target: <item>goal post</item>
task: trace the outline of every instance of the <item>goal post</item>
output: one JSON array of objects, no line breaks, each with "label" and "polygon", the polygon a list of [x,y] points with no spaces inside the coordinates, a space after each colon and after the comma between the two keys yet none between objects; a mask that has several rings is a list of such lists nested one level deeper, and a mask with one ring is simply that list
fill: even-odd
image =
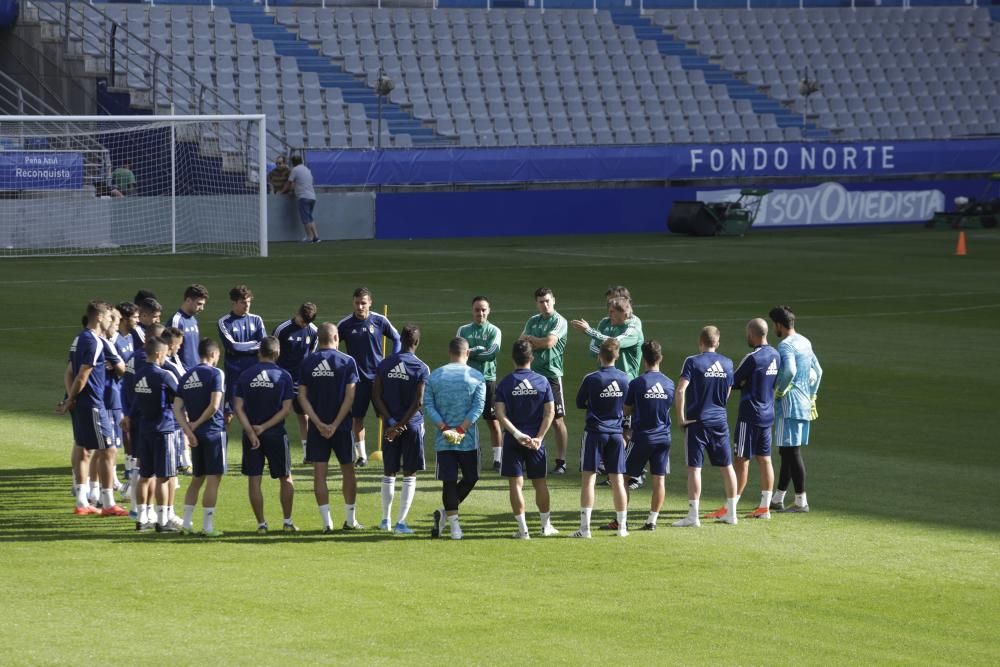
[{"label": "goal post", "polygon": [[266,131],[265,115],[89,116],[0,116],[0,256],[89,255],[199,253],[266,257],[268,253]]}]

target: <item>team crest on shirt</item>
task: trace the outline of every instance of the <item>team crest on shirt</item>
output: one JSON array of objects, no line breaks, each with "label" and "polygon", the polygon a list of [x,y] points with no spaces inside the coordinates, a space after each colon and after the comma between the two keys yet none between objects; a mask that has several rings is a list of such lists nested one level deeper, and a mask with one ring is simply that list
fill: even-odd
[{"label": "team crest on shirt", "polygon": [[335,372],[331,368],[327,360],[323,359],[313,370],[311,374],[314,377],[335,377]]},{"label": "team crest on shirt", "polygon": [[265,372],[261,371],[250,383],[250,388],[274,388],[274,384]]},{"label": "team crest on shirt", "polygon": [[375,329],[374,325],[368,325],[367,329],[368,329],[369,334],[374,335],[375,333]]},{"label": "team crest on shirt", "polygon": [[600,398],[614,398],[621,397],[625,394],[620,387],[616,380],[614,380],[601,391]]},{"label": "team crest on shirt", "polygon": [[305,342],[307,346],[311,344],[311,337],[307,336],[305,338]]},{"label": "team crest on shirt", "polygon": [[666,400],[668,397],[661,383],[657,382],[644,394],[644,398],[649,399],[661,399]]},{"label": "team crest on shirt", "polygon": [[715,361],[704,373],[704,377],[709,378],[726,378],[727,374],[719,361]]}]

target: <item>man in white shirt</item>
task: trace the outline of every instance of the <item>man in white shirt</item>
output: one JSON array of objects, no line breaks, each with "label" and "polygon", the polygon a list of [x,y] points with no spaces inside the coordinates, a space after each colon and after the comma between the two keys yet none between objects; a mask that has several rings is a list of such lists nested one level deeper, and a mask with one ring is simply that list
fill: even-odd
[{"label": "man in white shirt", "polygon": [[293,156],[291,160],[292,168],[287,181],[281,193],[286,193],[293,189],[296,197],[300,219],[304,227],[306,235],[301,242],[316,243],[320,242],[314,220],[313,214],[316,201],[316,196],[313,184],[313,176],[310,169],[304,164],[301,156]]}]

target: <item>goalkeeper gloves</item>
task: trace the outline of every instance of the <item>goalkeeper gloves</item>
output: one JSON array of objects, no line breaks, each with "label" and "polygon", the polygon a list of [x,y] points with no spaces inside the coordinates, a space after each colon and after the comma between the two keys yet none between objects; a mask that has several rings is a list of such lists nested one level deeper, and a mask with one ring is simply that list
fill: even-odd
[{"label": "goalkeeper gloves", "polygon": [[444,438],[452,445],[458,445],[463,441],[465,433],[464,429],[460,426],[443,431]]},{"label": "goalkeeper gloves", "polygon": [[786,394],[788,390],[787,389],[783,391],[779,389],[776,389],[774,395],[776,399],[778,399],[783,398]]},{"label": "goalkeeper gloves", "polygon": [[817,420],[818,418],[817,397],[814,393],[810,398],[810,420]]}]

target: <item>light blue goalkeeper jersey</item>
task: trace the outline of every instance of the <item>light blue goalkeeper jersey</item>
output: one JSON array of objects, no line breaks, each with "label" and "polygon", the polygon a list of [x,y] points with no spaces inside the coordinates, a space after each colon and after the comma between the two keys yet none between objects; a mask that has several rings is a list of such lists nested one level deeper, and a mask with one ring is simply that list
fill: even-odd
[{"label": "light blue goalkeeper jersey", "polygon": [[[427,384],[424,400],[426,415],[435,427],[435,451],[471,451],[478,449],[478,437],[476,424],[483,411],[485,404],[485,378],[480,372],[466,365],[457,363],[450,363],[432,371]],[[448,442],[436,425],[442,422],[452,429],[466,420],[471,424],[460,444],[454,445]]]},{"label": "light blue goalkeeper jersey", "polygon": [[786,394],[781,398],[776,400],[776,417],[789,419],[810,420],[811,406],[811,396],[817,394],[822,377],[822,369],[813,351],[810,341],[802,335],[796,333],[782,340],[778,346],[780,362],[775,391]]}]

